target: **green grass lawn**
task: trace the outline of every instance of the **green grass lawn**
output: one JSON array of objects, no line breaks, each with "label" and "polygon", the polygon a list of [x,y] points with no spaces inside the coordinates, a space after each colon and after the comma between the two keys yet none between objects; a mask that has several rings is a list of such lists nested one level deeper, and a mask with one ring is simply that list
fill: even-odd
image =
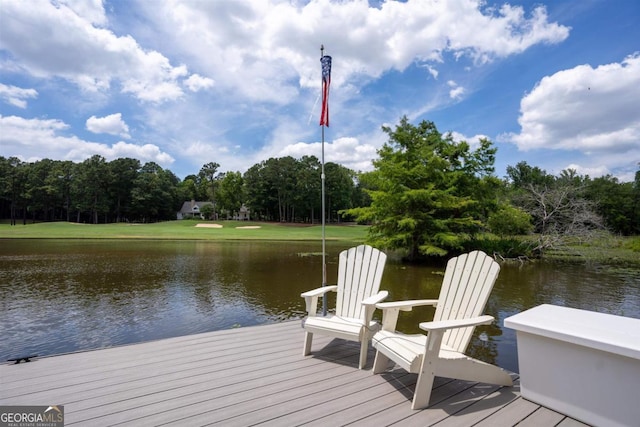
[{"label": "green grass lawn", "polygon": [[[181,240],[276,240],[307,241],[322,240],[322,226],[297,224],[229,221],[209,221],[177,220],[150,224],[84,224],[61,222],[38,223],[12,226],[7,222],[0,223],[0,238],[24,238],[85,239],[158,239]],[[366,238],[367,227],[354,225],[325,225],[326,240],[362,242]]]}]

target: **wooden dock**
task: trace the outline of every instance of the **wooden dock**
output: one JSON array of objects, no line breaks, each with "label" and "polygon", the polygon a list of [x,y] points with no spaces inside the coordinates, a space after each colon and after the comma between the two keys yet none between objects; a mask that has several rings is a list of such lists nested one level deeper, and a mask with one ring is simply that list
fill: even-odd
[{"label": "wooden dock", "polygon": [[381,375],[372,375],[373,352],[366,370],[357,370],[359,344],[315,336],[312,356],[302,357],[303,331],[298,320],[275,324],[233,329],[167,339],[144,343],[35,359],[28,363],[0,365],[0,405],[64,405],[65,426],[95,426],[118,425],[141,426],[175,425],[186,426],[220,425],[227,426],[382,426],[398,424],[403,427],[436,425],[444,426],[585,426],[579,422],[520,398],[517,380],[512,388],[440,378],[436,379],[429,409],[414,411],[409,408],[417,376],[398,369]]}]

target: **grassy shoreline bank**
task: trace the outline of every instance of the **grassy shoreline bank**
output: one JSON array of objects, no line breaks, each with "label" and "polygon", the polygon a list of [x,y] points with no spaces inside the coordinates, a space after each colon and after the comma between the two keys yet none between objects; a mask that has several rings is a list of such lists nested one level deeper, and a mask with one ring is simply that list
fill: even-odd
[{"label": "grassy shoreline bank", "polygon": [[[323,238],[321,225],[258,222],[250,221],[213,221],[177,220],[150,224],[130,224],[126,223],[108,224],[87,224],[56,222],[11,225],[7,222],[0,223],[0,239],[91,239],[184,240],[214,240],[219,241],[232,240],[291,241],[319,241]],[[640,252],[636,250],[640,237],[628,237],[604,236],[587,244],[578,244],[566,246],[561,251],[551,251],[544,255],[544,259],[550,261],[581,263],[630,264],[640,267]],[[329,224],[325,228],[326,240],[362,243],[366,239],[368,227],[348,224],[340,225]]]},{"label": "grassy shoreline bank", "polygon": [[560,250],[550,251],[545,254],[544,259],[556,261],[600,264],[607,265],[631,265],[640,269],[640,252],[637,247],[640,247],[640,237],[621,237],[610,235],[604,236],[594,239],[587,243],[581,243],[569,244]]},{"label": "grassy shoreline bank", "polygon": [[[157,223],[145,224],[115,223],[111,224],[85,224],[62,222],[54,222],[11,225],[7,223],[0,224],[0,239],[147,239],[192,240],[288,240],[297,241],[322,239],[322,225],[316,225],[254,222],[250,221],[208,221],[178,220]],[[325,227],[326,240],[362,242],[366,238],[367,227],[354,225],[331,225]]]}]

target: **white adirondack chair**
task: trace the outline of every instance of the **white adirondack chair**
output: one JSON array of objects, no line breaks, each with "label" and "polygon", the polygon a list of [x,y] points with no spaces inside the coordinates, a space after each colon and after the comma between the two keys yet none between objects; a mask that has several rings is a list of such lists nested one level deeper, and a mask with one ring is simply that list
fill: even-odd
[{"label": "white adirondack chair", "polygon": [[[358,368],[362,369],[366,363],[368,345],[372,335],[379,330],[380,325],[372,320],[376,304],[384,300],[389,295],[387,291],[379,291],[380,284],[386,261],[386,254],[370,246],[362,245],[341,252],[339,256],[339,264],[337,285],[323,287],[300,294],[305,299],[308,316],[302,324],[305,330],[304,355],[310,354],[313,334],[318,333],[361,343],[361,349]],[[324,316],[317,316],[318,296],[326,297],[328,291],[337,291],[335,314]]]},{"label": "white adirondack chair", "polygon": [[[507,372],[496,366],[469,357],[464,354],[472,336],[475,326],[493,323],[494,317],[482,314],[500,269],[499,264],[482,252],[475,251],[468,254],[461,255],[448,261],[439,298],[435,300],[417,300],[381,303],[376,306],[383,310],[382,329],[373,336],[373,347],[377,350],[372,373],[377,374],[386,370],[390,359],[408,372],[419,374],[412,403],[412,409],[420,409],[428,407],[434,378],[438,376],[508,386],[512,386],[512,379]],[[396,331],[396,323],[400,311],[411,311],[413,307],[421,305],[434,305],[436,309],[433,321],[420,323],[419,327],[428,334],[406,335]]]}]

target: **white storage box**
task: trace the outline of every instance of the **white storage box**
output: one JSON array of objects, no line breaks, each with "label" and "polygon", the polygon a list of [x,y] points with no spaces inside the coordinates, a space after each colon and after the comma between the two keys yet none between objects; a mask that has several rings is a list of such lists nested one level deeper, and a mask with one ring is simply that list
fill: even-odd
[{"label": "white storage box", "polygon": [[521,387],[521,395],[525,398],[578,420],[597,426],[638,426],[640,422],[640,319],[631,318],[551,305],[541,305],[505,319],[504,323],[506,327],[516,330]]}]

